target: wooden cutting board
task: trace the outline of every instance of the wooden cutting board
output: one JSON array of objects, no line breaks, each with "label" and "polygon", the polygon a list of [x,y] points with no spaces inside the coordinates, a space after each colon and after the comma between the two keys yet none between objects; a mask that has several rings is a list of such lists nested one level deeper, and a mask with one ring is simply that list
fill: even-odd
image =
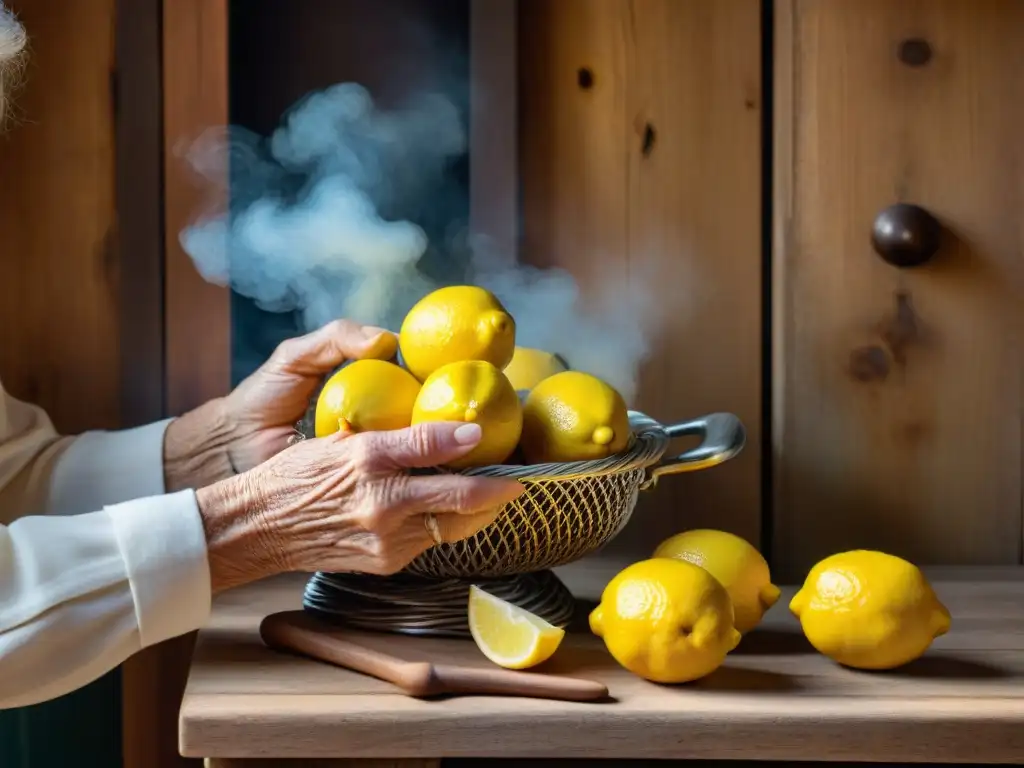
[{"label": "wooden cutting board", "polygon": [[[393,655],[368,645],[365,633],[358,634],[321,621],[306,612],[299,610],[270,614],[260,624],[260,635],[266,646],[279,651],[295,653],[326,663],[360,672],[394,684],[410,696],[422,698],[445,695],[501,695],[576,701],[593,701],[608,700],[608,689],[603,683],[579,678],[448,663],[438,663],[428,658],[412,659]],[[415,653],[416,639],[408,638],[410,654]]]}]

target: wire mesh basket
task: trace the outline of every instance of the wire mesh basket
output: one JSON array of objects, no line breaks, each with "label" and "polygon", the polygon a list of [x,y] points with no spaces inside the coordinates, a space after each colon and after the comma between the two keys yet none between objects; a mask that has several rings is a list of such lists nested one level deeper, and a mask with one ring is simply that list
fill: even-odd
[{"label": "wire mesh basket", "polygon": [[[406,567],[404,574],[431,579],[489,579],[537,572],[568,564],[602,548],[621,531],[630,519],[641,491],[651,488],[665,475],[704,469],[728,461],[743,449],[746,433],[740,420],[731,413],[715,413],[681,423],[664,426],[641,412],[631,410],[629,418],[633,434],[629,448],[620,454],[599,460],[539,465],[496,465],[463,470],[466,475],[517,478],[527,489],[523,495],[505,505],[493,522],[468,539],[437,545],[423,552]],[[698,434],[702,439],[698,446],[680,455],[666,455],[671,439]],[[298,440],[312,435],[312,421],[309,416],[298,426]]]}]

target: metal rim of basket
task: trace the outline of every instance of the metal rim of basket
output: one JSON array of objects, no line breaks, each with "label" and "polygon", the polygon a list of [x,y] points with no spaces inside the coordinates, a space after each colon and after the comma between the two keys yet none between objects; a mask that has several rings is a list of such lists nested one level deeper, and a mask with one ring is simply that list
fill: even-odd
[{"label": "metal rim of basket", "polygon": [[[667,449],[670,440],[663,425],[642,412],[630,410],[628,414],[632,435],[629,447],[621,453],[595,460],[527,465],[492,465],[461,470],[458,474],[469,476],[506,477],[535,482],[549,480],[569,480],[615,474],[641,469],[646,469],[660,460]],[[306,420],[297,424],[291,442],[297,442],[307,439]]]}]

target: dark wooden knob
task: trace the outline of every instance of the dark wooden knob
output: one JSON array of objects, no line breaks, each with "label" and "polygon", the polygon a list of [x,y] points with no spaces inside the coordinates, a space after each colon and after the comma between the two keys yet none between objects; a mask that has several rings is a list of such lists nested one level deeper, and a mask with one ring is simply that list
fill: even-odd
[{"label": "dark wooden knob", "polygon": [[904,268],[919,266],[929,261],[939,249],[941,236],[941,226],[937,219],[924,209],[919,206],[907,203],[898,203],[887,208],[880,212],[874,222],[871,239],[873,247],[882,259],[893,266]]}]

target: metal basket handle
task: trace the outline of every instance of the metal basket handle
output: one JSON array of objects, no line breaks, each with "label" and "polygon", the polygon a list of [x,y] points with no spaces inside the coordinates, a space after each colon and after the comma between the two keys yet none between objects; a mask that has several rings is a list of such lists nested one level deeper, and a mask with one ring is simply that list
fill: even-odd
[{"label": "metal basket handle", "polygon": [[664,458],[654,466],[642,487],[646,489],[654,486],[662,475],[701,470],[723,463],[735,457],[744,447],[746,440],[745,428],[738,417],[730,413],[723,412],[706,415],[687,422],[665,426],[665,431],[670,439],[691,435],[701,435],[702,441],[698,446],[682,454]]}]

